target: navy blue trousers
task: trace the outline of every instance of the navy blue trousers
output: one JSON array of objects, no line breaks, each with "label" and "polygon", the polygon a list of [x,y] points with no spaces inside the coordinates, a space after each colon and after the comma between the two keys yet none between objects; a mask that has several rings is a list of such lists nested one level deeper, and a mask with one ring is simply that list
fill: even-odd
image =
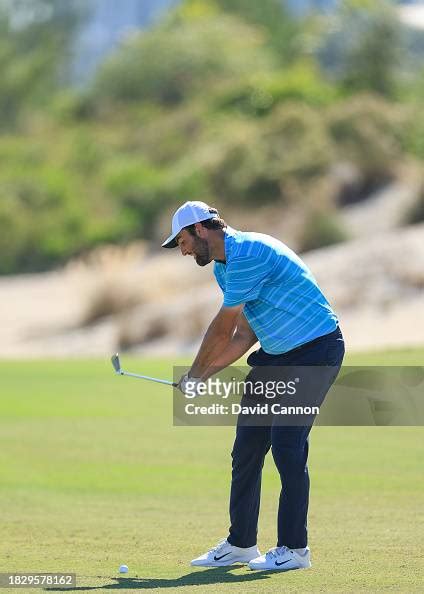
[{"label": "navy blue trousers", "polygon": [[[290,548],[302,548],[307,546],[307,518],[309,498],[309,477],[307,464],[311,423],[306,426],[285,426],[278,422],[271,422],[265,426],[256,426],[246,425],[246,419],[240,416],[237,425],[236,436],[232,453],[232,479],[230,501],[230,526],[228,542],[239,547],[251,547],[257,543],[257,535],[262,473],[265,456],[271,448],[274,461],[281,478],[281,488],[278,513],[278,533],[277,546],[286,546]],[[335,331],[282,355],[269,355],[260,349],[248,357],[248,364],[253,367],[246,379],[254,372],[260,371],[261,366],[272,366],[278,377],[278,368],[290,366],[314,366],[331,367],[331,373],[324,373],[320,381],[314,381],[313,388],[316,393],[315,401],[321,404],[336,377],[341,366],[344,354],[344,341],[340,330],[338,327]]]}]

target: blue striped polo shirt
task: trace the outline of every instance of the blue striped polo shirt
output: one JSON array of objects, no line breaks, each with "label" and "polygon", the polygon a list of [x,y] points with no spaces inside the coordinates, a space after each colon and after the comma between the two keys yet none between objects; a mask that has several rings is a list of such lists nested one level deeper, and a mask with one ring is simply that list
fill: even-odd
[{"label": "blue striped polo shirt", "polygon": [[225,237],[225,263],[215,260],[214,271],[216,279],[224,294],[224,306],[234,306],[245,303],[243,312],[264,351],[269,354],[281,354],[335,330],[338,323],[336,316],[307,266],[293,251],[280,241],[266,234],[238,231],[228,226],[224,229]]}]

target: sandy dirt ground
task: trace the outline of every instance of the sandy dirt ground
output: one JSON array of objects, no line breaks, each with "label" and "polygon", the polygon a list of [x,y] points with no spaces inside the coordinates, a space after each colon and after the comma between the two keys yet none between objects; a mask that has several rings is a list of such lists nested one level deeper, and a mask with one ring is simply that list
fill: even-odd
[{"label": "sandy dirt ground", "polygon": [[[176,253],[149,254],[145,251],[136,257],[120,256],[116,249],[112,258],[103,257],[94,262],[77,263],[56,272],[0,278],[0,306],[3,313],[0,358],[106,356],[120,348],[153,355],[186,354],[195,350],[205,329],[222,301],[220,293],[213,279],[211,266],[200,270],[190,258],[183,258]],[[304,257],[339,316],[349,350],[354,351],[420,345],[424,343],[424,224],[406,228],[307,253]],[[126,306],[120,311],[104,315],[86,324],[87,314],[99,300],[110,298],[111,294],[118,294]]]}]

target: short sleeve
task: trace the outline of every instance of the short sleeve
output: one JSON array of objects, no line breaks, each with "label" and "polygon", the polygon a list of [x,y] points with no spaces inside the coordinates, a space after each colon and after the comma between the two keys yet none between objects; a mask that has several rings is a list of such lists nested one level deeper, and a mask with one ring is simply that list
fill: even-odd
[{"label": "short sleeve", "polygon": [[216,280],[223,293],[225,293],[225,275],[223,274],[222,267],[215,263],[213,271]]},{"label": "short sleeve", "polygon": [[271,254],[264,260],[257,257],[245,256],[240,256],[232,259],[227,266],[226,277],[226,284],[224,294],[224,305],[229,307],[239,305],[257,299],[263,286],[269,277],[271,269]]}]

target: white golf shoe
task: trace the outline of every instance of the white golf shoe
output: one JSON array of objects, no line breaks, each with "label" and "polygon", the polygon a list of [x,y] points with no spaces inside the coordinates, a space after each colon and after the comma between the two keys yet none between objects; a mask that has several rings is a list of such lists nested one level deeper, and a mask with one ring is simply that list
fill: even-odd
[{"label": "white golf shoe", "polygon": [[277,570],[284,571],[311,567],[310,555],[310,551],[307,546],[303,555],[284,546],[270,549],[266,554],[254,559],[249,562],[250,569],[255,570]]},{"label": "white golf shoe", "polygon": [[248,548],[242,548],[231,545],[226,539],[222,541],[215,547],[206,553],[191,561],[191,566],[203,566],[207,567],[226,566],[236,563],[246,563],[260,556],[260,553],[256,545]]}]

